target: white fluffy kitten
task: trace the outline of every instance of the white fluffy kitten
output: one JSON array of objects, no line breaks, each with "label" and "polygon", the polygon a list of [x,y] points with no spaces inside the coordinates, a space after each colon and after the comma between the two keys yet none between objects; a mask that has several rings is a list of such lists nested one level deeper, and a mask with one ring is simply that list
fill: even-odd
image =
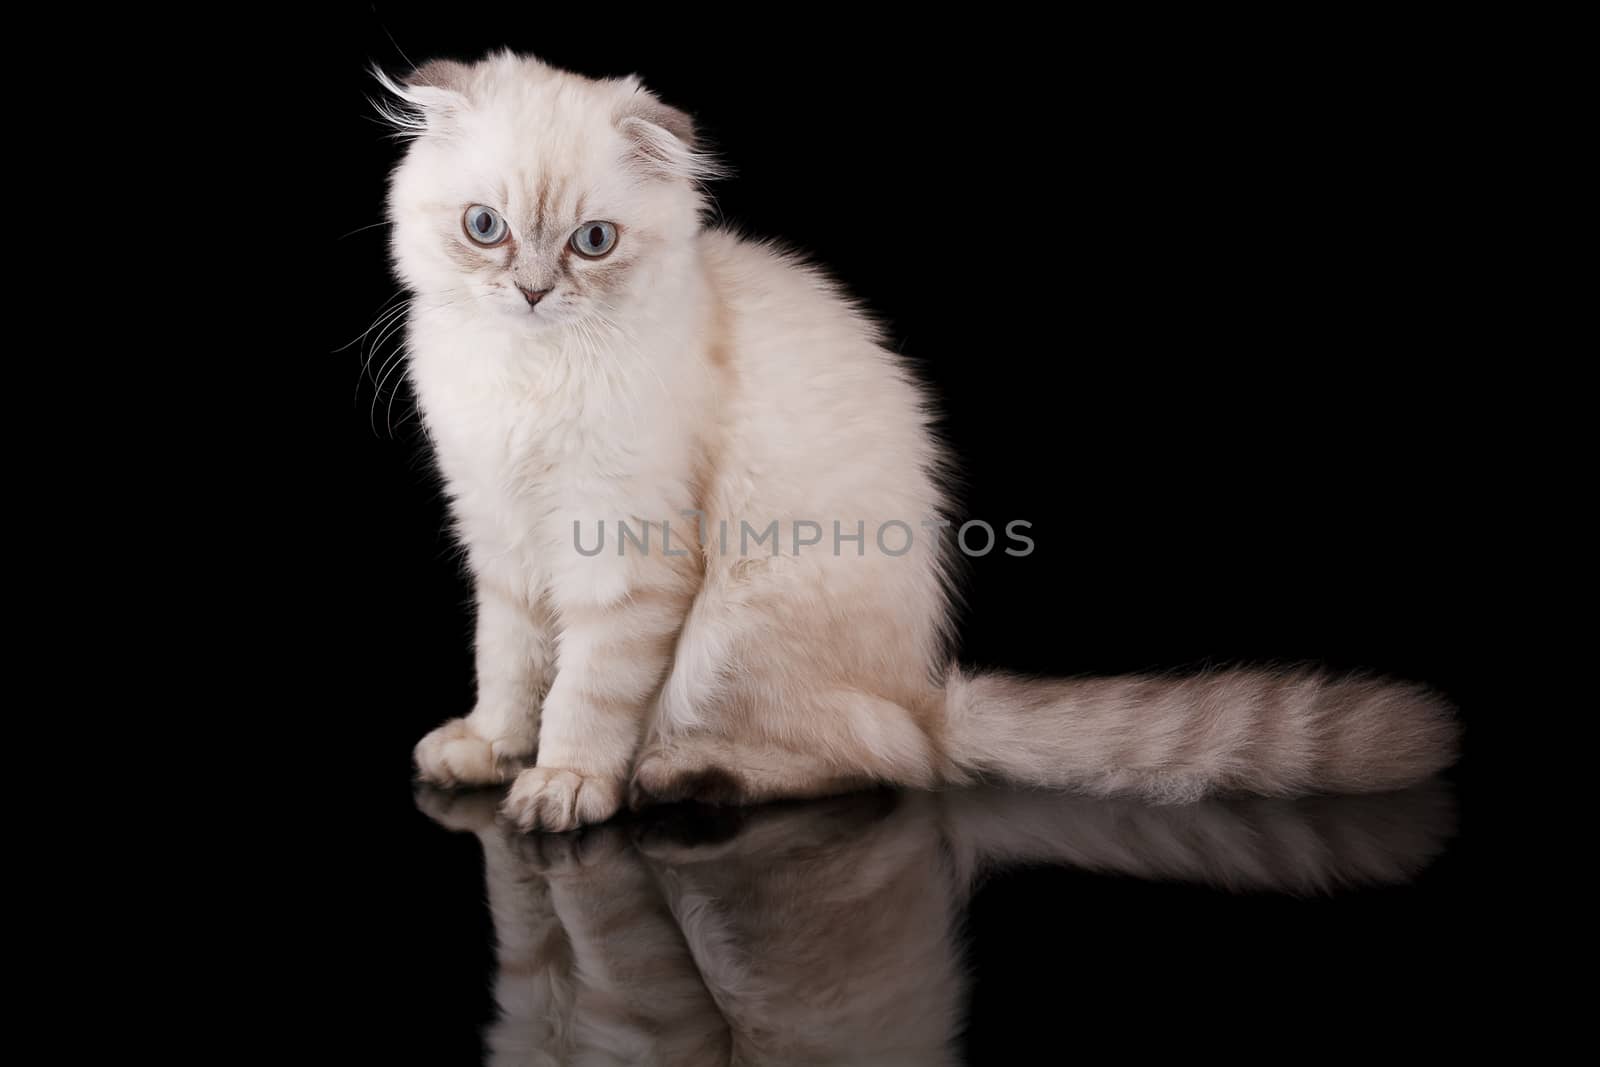
[{"label": "white fluffy kitten", "polygon": [[921,391],[870,321],[823,276],[781,252],[702,225],[707,160],[696,151],[692,122],[631,79],[595,81],[504,52],[472,65],[434,61],[397,85],[385,113],[413,138],[390,188],[394,264],[413,297],[407,318],[409,369],[476,585],[478,698],[473,712],[430,733],[415,750],[422,777],[446,785],[514,781],[505,809],[521,828],[567,829],[611,817],[627,797],[740,801],[836,792],[874,781],[931,788],[992,775],[1027,783],[1180,799],[1223,788],[1276,793],[1397,788],[1449,763],[1455,727],[1442,703],[1411,686],[1239,671],[1193,679],[1048,682],[955,674],[947,659],[946,549],[931,525],[942,512],[941,459]]}]

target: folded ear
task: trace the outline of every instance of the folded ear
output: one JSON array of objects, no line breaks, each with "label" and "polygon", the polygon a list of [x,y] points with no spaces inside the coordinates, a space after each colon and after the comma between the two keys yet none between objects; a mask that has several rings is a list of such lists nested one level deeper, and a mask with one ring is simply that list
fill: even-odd
[{"label": "folded ear", "polygon": [[636,159],[647,171],[667,179],[702,180],[717,176],[719,170],[714,161],[699,150],[699,141],[692,118],[687,113],[664,103],[632,78],[623,81],[623,95],[615,113],[617,127],[633,146]]},{"label": "folded ear", "polygon": [[688,114],[661,101],[648,91],[640,89],[629,100],[622,117],[626,119],[636,119],[664,130],[691,150],[697,145],[697,135],[692,118]]},{"label": "folded ear", "polygon": [[411,89],[432,88],[447,90],[459,93],[463,91],[469,72],[468,66],[457,61],[446,59],[435,59],[423,63],[403,79],[403,83]]},{"label": "folded ear", "polygon": [[454,113],[468,105],[465,90],[470,71],[469,65],[452,60],[440,59],[426,62],[398,81],[375,65],[371,72],[390,96],[371,101],[379,114],[402,134],[416,136],[438,127]]}]

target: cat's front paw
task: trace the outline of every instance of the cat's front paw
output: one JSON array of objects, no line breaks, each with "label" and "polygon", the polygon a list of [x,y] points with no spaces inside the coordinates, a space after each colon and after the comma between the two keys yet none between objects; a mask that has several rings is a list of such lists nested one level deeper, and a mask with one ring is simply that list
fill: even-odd
[{"label": "cat's front paw", "polygon": [[518,775],[501,810],[521,830],[565,831],[607,820],[619,810],[622,799],[621,783],[601,777],[584,775],[560,768],[534,767],[524,770]]},{"label": "cat's front paw", "polygon": [[420,779],[444,787],[497,785],[511,780],[515,776],[520,760],[504,751],[504,747],[477,734],[466,719],[459,718],[450,721],[427,734],[414,748],[414,759]]}]

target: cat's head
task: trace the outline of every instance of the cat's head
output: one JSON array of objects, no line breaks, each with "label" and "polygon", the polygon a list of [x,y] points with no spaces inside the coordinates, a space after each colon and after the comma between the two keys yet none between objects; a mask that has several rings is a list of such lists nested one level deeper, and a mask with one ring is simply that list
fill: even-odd
[{"label": "cat's head", "polygon": [[595,80],[554,69],[535,59],[503,52],[473,64],[441,60],[425,64],[399,82],[379,75],[393,98],[377,106],[411,141],[393,176],[389,197],[393,258],[402,281],[428,306],[455,306],[502,318],[507,327],[535,331],[596,317],[614,320],[657,274],[680,262],[699,228],[703,203],[698,183],[710,175],[710,163],[697,149],[690,117],[662,103],[635,79]]}]

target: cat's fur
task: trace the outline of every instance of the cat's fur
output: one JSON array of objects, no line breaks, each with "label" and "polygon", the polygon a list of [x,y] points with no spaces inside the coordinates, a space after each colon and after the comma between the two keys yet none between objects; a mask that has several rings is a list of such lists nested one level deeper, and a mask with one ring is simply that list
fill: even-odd
[{"label": "cat's fur", "polygon": [[[390,186],[393,262],[412,296],[407,323],[409,370],[476,585],[478,699],[472,713],[429,734],[415,750],[421,775],[443,785],[514,781],[505,808],[522,828],[564,829],[608,818],[629,797],[746,800],[831,793],[874,781],[929,788],[985,778],[1186,800],[1220,788],[1281,793],[1399,788],[1448,764],[1456,732],[1447,707],[1416,687],[1288,672],[1229,672],[1175,682],[1143,679],[1038,682],[956,672],[948,662],[948,545],[922,524],[943,514],[942,458],[922,391],[870,320],[823,276],[783,252],[704,225],[700,183],[713,172],[688,120],[632,80],[591,81],[506,52],[471,65],[437,60],[395,84],[387,112],[412,138]],[[510,223],[508,244],[483,249],[467,238],[462,215],[471,204],[490,205]],[[593,219],[614,223],[620,236],[610,256],[588,261],[567,246],[575,228]],[[740,551],[741,522],[762,533],[776,520],[780,552]],[[653,526],[649,551],[617,551],[617,522]],[[892,555],[873,534],[892,521],[911,527],[912,549]],[[791,553],[810,522],[824,530],[823,544]],[[582,553],[603,522],[614,535],[598,555]],[[549,292],[533,308],[520,290]]]},{"label": "cat's fur", "polygon": [[1455,825],[1454,801],[1438,782],[1383,797],[1229,798],[1176,807],[1025,791],[978,789],[896,796],[881,792],[690,819],[678,812],[572,835],[522,835],[495,818],[493,795],[421,790],[418,804],[445,827],[478,835],[498,948],[497,1019],[486,1035],[490,1063],[809,1064],[935,1065],[960,1062],[958,1035],[971,994],[959,936],[968,900],[984,876],[1008,867],[1048,863],[1119,876],[1207,885],[1235,891],[1320,894],[1340,887],[1403,884],[1439,854]]}]

